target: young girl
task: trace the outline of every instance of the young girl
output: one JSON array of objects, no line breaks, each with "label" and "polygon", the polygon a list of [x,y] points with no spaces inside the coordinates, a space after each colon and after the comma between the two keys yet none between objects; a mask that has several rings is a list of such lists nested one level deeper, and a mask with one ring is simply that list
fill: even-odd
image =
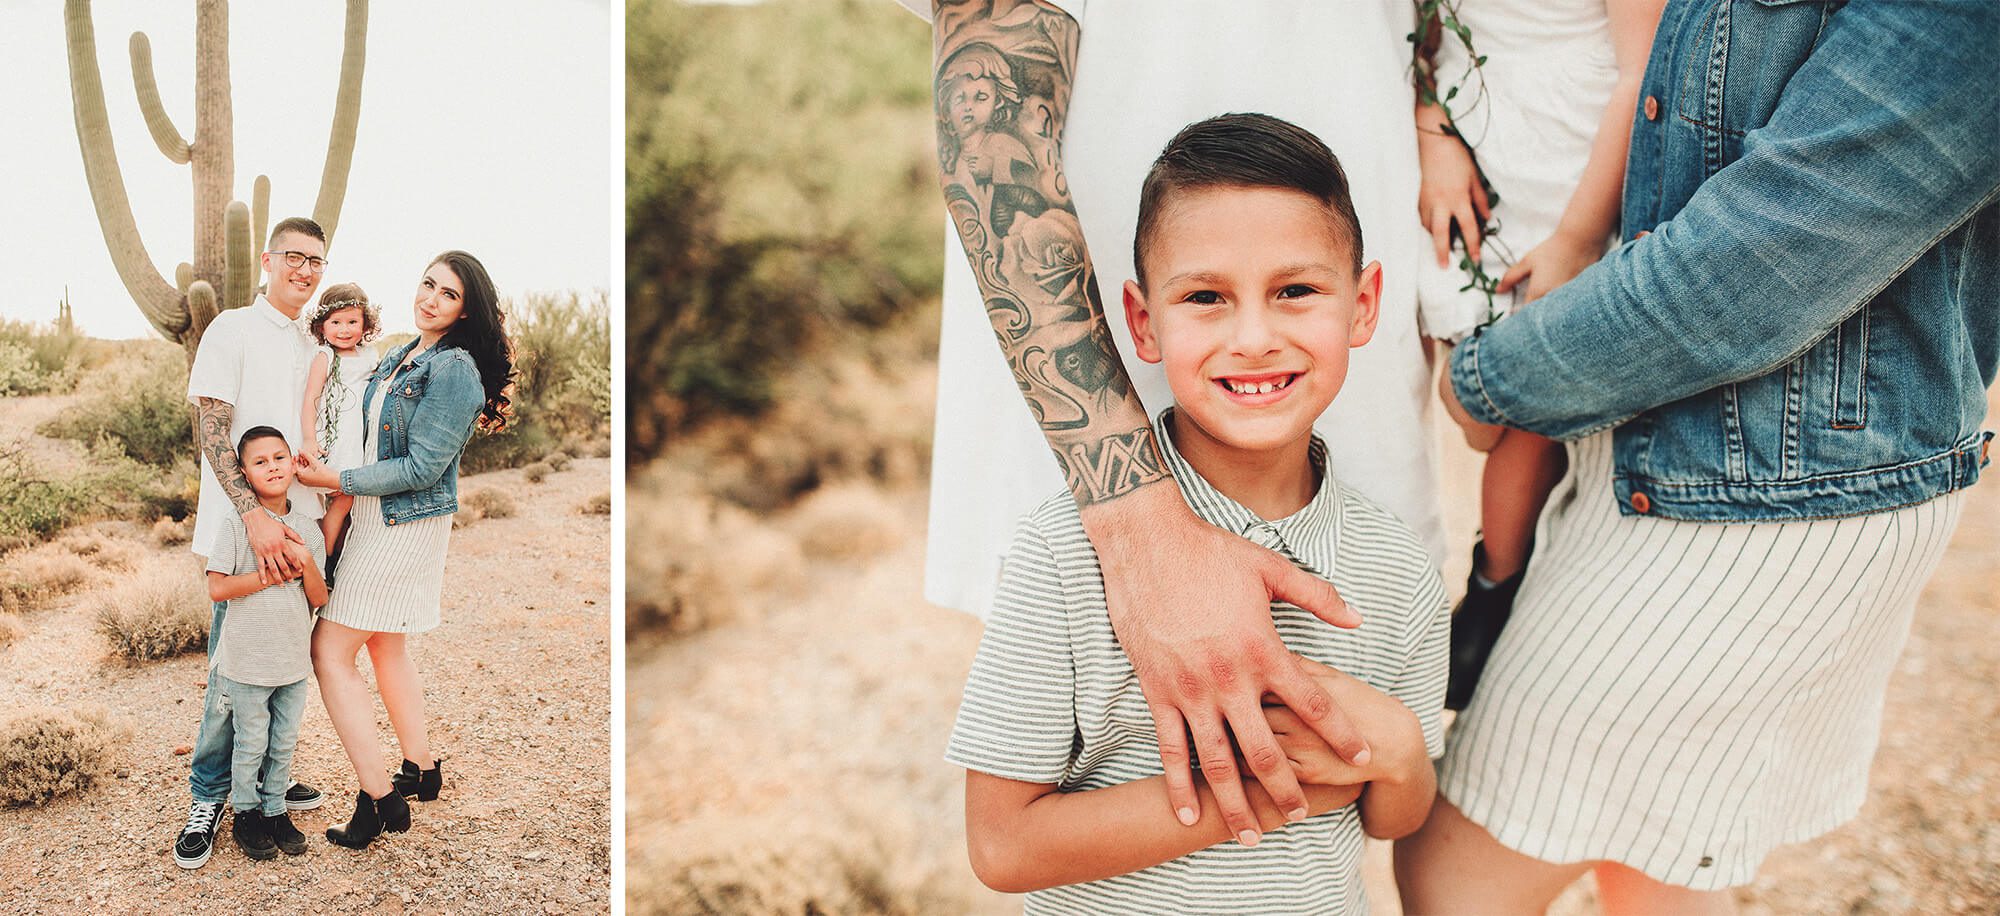
[{"label": "young girl", "polygon": [[[1445,7],[1469,32],[1472,58],[1459,36],[1436,28],[1435,94],[1446,106],[1420,103],[1416,111],[1422,181],[1417,209],[1433,240],[1437,260],[1419,267],[1419,308],[1426,336],[1454,343],[1498,316],[1510,296],[1524,305],[1572,278],[1602,256],[1617,229],[1622,182],[1639,88],[1663,0],[1464,0]],[[1472,446],[1487,453],[1482,483],[1481,532],[1465,599],[1454,619],[1448,709],[1463,710],[1510,609],[1527,564],[1537,518],[1566,465],[1563,446],[1529,432],[1493,429],[1489,436],[1467,435]],[[1492,297],[1478,287],[1468,264],[1499,280]],[[1490,204],[1480,179],[1482,173],[1501,201]],[[1454,233],[1462,243],[1463,259],[1451,253]],[[1490,219],[1500,227],[1491,238],[1482,237]]]},{"label": "young girl", "polygon": [[[356,467],[365,463],[362,403],[366,377],[377,366],[373,348],[363,348],[380,334],[379,314],[360,287],[349,282],[328,287],[310,316],[310,331],[321,344],[309,370],[300,426],[306,441],[302,452],[336,467]],[[331,498],[321,523],[331,565],[339,550],[339,538],[354,498],[344,494]]]}]

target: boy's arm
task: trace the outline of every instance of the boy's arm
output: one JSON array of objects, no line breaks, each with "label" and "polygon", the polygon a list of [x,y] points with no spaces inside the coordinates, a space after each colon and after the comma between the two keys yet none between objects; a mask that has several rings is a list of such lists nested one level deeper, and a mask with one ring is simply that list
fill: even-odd
[{"label": "boy's arm", "polygon": [[[1290,665],[1267,612],[1270,600],[1286,600],[1340,626],[1359,622],[1330,586],[1270,552],[1205,524],[1187,507],[1158,453],[1150,424],[1108,332],[1096,278],[1062,171],[1062,140],[1079,47],[1079,26],[1054,6],[979,0],[940,0],[933,7],[937,100],[950,98],[956,53],[983,44],[1013,60],[1035,62],[1037,81],[1015,81],[1032,89],[1012,127],[1031,157],[1011,164],[1008,195],[986,193],[956,164],[957,130],[944,116],[937,119],[942,191],[1006,359],[1081,508],[1085,529],[1101,560],[1113,623],[1151,705],[1166,773],[1169,806],[1193,822],[1196,801],[1188,764],[1191,749],[1216,767],[1207,774],[1220,789],[1220,810],[1237,832],[1258,827],[1240,791],[1230,736],[1253,764],[1253,773],[1289,811],[1305,803],[1260,715],[1259,699],[1268,692],[1294,707],[1346,756],[1366,755],[1366,746],[1327,695]],[[1084,372],[1056,373],[1052,353],[1084,361]]]},{"label": "boy's arm", "polygon": [[[1022,782],[968,769],[966,788],[967,845],[975,874],[990,888],[1005,893],[1022,893],[1062,885],[1099,880],[1144,869],[1235,838],[1218,811],[1215,794],[1201,781],[1195,785],[1201,816],[1195,828],[1185,827],[1157,804],[1166,780],[1159,776],[1088,791],[1062,793],[1053,785]],[[1304,786],[1310,813],[1317,816],[1344,807],[1361,794],[1361,786]],[[1284,827],[1286,815],[1254,781],[1241,787],[1263,831]]]},{"label": "boy's arm", "polygon": [[1407,835],[1423,824],[1435,794],[1435,773],[1426,746],[1426,735],[1417,715],[1398,699],[1344,673],[1301,657],[1296,662],[1334,696],[1368,738],[1375,753],[1369,765],[1356,767],[1340,759],[1288,709],[1281,706],[1266,707],[1267,718],[1292,764],[1297,778],[1308,786],[1366,784],[1360,795],[1362,824],[1369,836],[1387,840]]},{"label": "boy's arm", "polygon": [[299,563],[303,571],[302,584],[310,608],[318,609],[325,606],[329,597],[329,591],[318,561],[313,552],[306,544],[298,544],[291,547],[294,560]]},{"label": "boy's arm", "polygon": [[225,574],[210,569],[207,573],[209,598],[213,602],[222,602],[244,597],[261,590],[268,586],[262,581],[260,573]]},{"label": "boy's arm", "polygon": [[301,408],[300,429],[304,444],[299,451],[318,457],[322,455],[317,438],[317,416],[330,366],[330,357],[324,352],[318,352],[313,359],[306,382],[305,397]]}]

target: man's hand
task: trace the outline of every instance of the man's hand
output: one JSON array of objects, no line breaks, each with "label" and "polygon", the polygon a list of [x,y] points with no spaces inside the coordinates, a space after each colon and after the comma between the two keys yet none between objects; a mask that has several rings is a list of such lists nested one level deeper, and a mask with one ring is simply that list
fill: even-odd
[{"label": "man's hand", "polygon": [[258,559],[260,583],[268,586],[299,577],[303,572],[302,567],[288,551],[287,544],[293,542],[303,545],[302,537],[260,508],[243,514],[243,520],[251,547]]},{"label": "man's hand", "polygon": [[1200,809],[1189,762],[1195,754],[1233,836],[1251,846],[1262,836],[1257,817],[1244,793],[1231,735],[1254,777],[1291,821],[1305,818],[1309,803],[1266,721],[1262,703],[1267,694],[1297,712],[1297,717],[1347,760],[1362,765],[1370,758],[1369,747],[1325,689],[1299,668],[1276,634],[1268,609],[1274,599],[1290,602],[1337,626],[1356,627],[1361,621],[1329,584],[1295,567],[1281,556],[1206,524],[1190,511],[1175,487],[1154,485],[1083,510],[1086,526],[1100,557],[1113,627],[1136,671],[1154,717],[1171,805],[1181,823],[1193,825]]}]

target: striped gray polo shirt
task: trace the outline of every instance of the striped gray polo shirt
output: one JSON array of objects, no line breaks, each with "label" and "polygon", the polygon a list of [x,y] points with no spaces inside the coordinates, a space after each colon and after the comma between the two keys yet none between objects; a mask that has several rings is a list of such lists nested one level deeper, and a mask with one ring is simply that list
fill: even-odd
[{"label": "striped gray polo shirt", "polygon": [[[304,592],[303,579],[293,579],[229,601],[220,636],[211,664],[223,677],[242,684],[273,687],[293,684],[311,675],[310,639],[315,617]],[[241,517],[232,513],[227,518],[208,562],[207,571],[232,575],[257,572],[258,565]],[[325,569],[325,546],[318,520],[295,504],[279,520],[302,537],[319,569]]]},{"label": "striped gray polo shirt", "polygon": [[[996,599],[968,679],[945,759],[999,777],[1083,792],[1161,774],[1153,724],[1135,672],[1112,632],[1099,565],[1070,494],[1063,491],[1021,521],[1003,566]],[[1440,577],[1419,537],[1397,517],[1325,474],[1325,445],[1315,436],[1309,453],[1323,481],[1308,505],[1288,518],[1267,522],[1211,487],[1185,462],[1163,431],[1159,445],[1188,502],[1202,519],[1279,552],[1301,568],[1332,582],[1365,620],[1358,630],[1340,630],[1291,605],[1273,604],[1274,625],[1289,649],[1354,676],[1400,700],[1419,717],[1430,757],[1443,753],[1441,714],[1447,674],[1449,607]],[[1124,876],[1027,894],[1026,913],[1367,913],[1360,870],[1364,838],[1357,804],[1268,833],[1255,849],[1228,842]],[[1164,412],[1155,428],[1168,427]]]}]

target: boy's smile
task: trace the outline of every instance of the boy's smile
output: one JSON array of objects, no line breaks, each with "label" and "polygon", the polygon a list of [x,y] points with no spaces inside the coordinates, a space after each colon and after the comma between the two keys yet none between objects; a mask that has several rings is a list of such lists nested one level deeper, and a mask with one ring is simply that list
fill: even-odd
[{"label": "boy's smile", "polygon": [[[1280,188],[1223,186],[1179,192],[1168,202],[1144,253],[1151,290],[1128,281],[1124,293],[1137,354],[1149,362],[1161,362],[1178,405],[1176,433],[1190,433],[1224,449],[1259,452],[1304,445],[1313,424],[1344,383],[1349,349],[1369,340],[1376,320],[1381,271],[1373,263],[1355,275],[1351,248],[1325,204],[1305,193]],[[1184,451],[1202,451],[1201,444],[1177,441]]]}]

